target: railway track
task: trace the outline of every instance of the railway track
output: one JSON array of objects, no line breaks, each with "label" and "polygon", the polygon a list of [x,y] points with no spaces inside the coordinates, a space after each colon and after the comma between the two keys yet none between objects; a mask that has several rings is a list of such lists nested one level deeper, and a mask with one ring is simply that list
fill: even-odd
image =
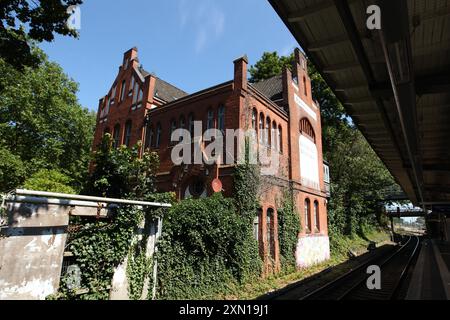
[{"label": "railway track", "polygon": [[[416,236],[410,236],[403,242],[401,246],[392,253],[375,258],[365,263],[334,280],[302,297],[300,300],[392,300],[396,299],[399,290],[403,283],[413,259],[418,251],[420,242],[420,238]],[[366,283],[368,278],[367,268],[372,265],[380,266],[381,272],[381,290],[369,290]]]}]

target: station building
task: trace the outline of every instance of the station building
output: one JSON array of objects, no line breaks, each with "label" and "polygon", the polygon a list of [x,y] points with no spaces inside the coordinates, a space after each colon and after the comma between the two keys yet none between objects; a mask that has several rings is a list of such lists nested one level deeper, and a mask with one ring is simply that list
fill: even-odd
[{"label": "station building", "polygon": [[291,71],[287,68],[278,76],[255,83],[248,82],[248,58],[244,56],[234,61],[234,79],[192,94],[187,93],[143,69],[139,62],[137,49],[133,48],[125,53],[118,74],[107,95],[100,99],[93,149],[97,147],[105,133],[111,133],[116,147],[122,145],[131,146],[142,140],[144,148],[159,153],[160,167],[157,176],[157,187],[160,192],[174,192],[178,199],[206,197],[213,194],[213,180],[220,179],[223,194],[231,198],[234,193],[234,173],[235,163],[191,164],[175,165],[172,160],[172,151],[175,146],[171,138],[174,131],[179,128],[184,128],[194,134],[194,122],[202,122],[204,130],[214,128],[223,132],[228,129],[255,129],[257,138],[255,142],[270,153],[276,152],[280,160],[280,166],[275,174],[261,177],[260,203],[261,207],[254,221],[254,234],[259,243],[260,254],[264,261],[265,273],[277,272],[280,267],[278,228],[278,210],[287,191],[293,192],[295,205],[301,219],[301,230],[296,252],[296,259],[298,267],[305,267],[327,260],[330,254],[327,221],[327,199],[329,195],[329,181],[328,166],[324,164],[322,153],[322,138],[320,106],[313,100],[306,59],[299,49],[295,49],[295,62]]}]

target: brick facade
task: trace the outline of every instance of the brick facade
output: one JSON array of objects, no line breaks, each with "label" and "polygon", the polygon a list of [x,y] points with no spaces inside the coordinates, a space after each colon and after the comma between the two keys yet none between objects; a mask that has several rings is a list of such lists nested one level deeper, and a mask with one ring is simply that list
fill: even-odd
[{"label": "brick facade", "polygon": [[[306,266],[329,258],[327,216],[327,199],[323,168],[321,122],[319,106],[312,99],[311,82],[308,76],[306,59],[299,50],[295,50],[295,63],[291,71],[286,68],[280,76],[253,84],[247,81],[248,60],[245,56],[234,61],[234,79],[190,95],[147,72],[140,67],[137,55],[137,48],[125,52],[122,65],[108,95],[100,100],[93,149],[99,144],[104,133],[109,131],[119,144],[133,145],[139,141],[144,141],[144,147],[159,153],[161,164],[158,174],[157,185],[160,192],[173,191],[180,200],[188,196],[207,196],[213,193],[211,185],[217,173],[222,183],[224,196],[232,197],[234,193],[233,173],[235,164],[207,165],[174,165],[171,156],[174,145],[170,140],[171,127],[190,129],[190,120],[201,121],[205,129],[210,122],[214,128],[219,128],[219,113],[223,111],[223,129],[249,129],[256,125],[258,141],[265,143],[272,152],[278,152],[280,157],[280,167],[276,175],[262,177],[260,201],[261,209],[254,226],[260,245],[260,253],[264,260],[266,274],[278,271],[280,266],[278,235],[278,211],[285,191],[292,188],[297,209],[300,215],[302,226],[297,253],[298,266]],[[260,141],[260,118],[264,129],[269,124],[271,128],[269,139]],[[325,246],[319,254],[307,246],[314,246],[318,241]]]}]

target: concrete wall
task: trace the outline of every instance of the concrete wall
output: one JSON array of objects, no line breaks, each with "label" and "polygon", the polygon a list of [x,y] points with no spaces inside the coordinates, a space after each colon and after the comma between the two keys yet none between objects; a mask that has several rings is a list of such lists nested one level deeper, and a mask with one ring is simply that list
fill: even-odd
[{"label": "concrete wall", "polygon": [[0,239],[0,300],[44,300],[47,296],[57,292],[59,285],[64,249],[67,236],[66,232],[69,221],[69,207],[54,205],[12,204],[8,205],[8,226],[5,232],[6,238]]},{"label": "concrete wall", "polygon": [[[134,243],[145,241],[144,245],[146,249],[146,254],[147,258],[152,258],[157,249],[156,244],[158,239],[161,235],[162,224],[162,220],[152,220],[143,222],[139,231],[135,236],[133,240]],[[127,269],[128,261],[133,258],[128,256],[124,259],[123,263],[116,268],[112,281],[110,293],[110,300],[131,300],[128,293],[129,289],[129,284],[127,276]],[[143,291],[141,296],[141,300],[147,300],[150,298],[154,297],[153,288],[150,288],[150,277],[145,280]],[[153,261],[153,278],[156,279],[157,266],[156,261]]]},{"label": "concrete wall", "polygon": [[296,256],[296,260],[298,268],[304,268],[312,266],[325,261],[330,258],[330,253],[329,236],[318,235],[320,236],[308,236],[300,237],[297,245]]}]

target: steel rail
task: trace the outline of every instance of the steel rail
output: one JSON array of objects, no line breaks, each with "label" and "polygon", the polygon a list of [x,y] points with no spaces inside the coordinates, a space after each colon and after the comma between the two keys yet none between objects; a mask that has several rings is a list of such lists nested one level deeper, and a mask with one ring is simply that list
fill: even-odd
[{"label": "steel rail", "polygon": [[[366,268],[370,265],[375,261],[381,258],[378,256],[368,261],[363,263],[355,268],[350,269],[350,270],[327,284],[318,288],[307,294],[301,297],[299,300],[305,300],[309,299],[313,296],[331,289],[338,283],[348,277]],[[385,260],[390,260],[403,250],[409,243],[413,237],[410,237],[407,242],[400,247]],[[358,286],[359,284],[362,282],[358,282]]]},{"label": "steel rail", "polygon": [[[408,260],[403,269],[395,284],[394,289],[389,295],[389,299],[390,301],[398,290],[398,288],[406,273],[406,272],[410,265],[412,260],[416,253],[420,243],[419,237],[415,236],[417,242],[413,251],[409,256]],[[408,245],[412,241],[413,237],[412,235],[408,240],[406,244],[401,247],[401,248],[392,255],[383,261],[380,265],[381,268],[390,262],[400,254]],[[367,279],[367,277],[360,281],[349,289],[342,295],[340,296],[338,300],[343,300],[351,295],[354,291],[362,286]]]}]

